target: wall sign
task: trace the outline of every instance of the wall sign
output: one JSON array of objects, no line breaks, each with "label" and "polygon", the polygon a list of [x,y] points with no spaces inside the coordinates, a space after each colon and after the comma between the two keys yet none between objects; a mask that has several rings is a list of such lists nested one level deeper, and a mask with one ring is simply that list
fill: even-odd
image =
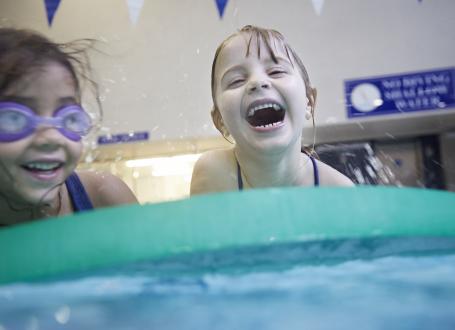
[{"label": "wall sign", "polygon": [[98,137],[98,145],[109,144],[126,143],[131,142],[144,141],[149,139],[149,133],[147,132],[136,132],[132,133],[127,133],[111,135],[102,136]]},{"label": "wall sign", "polygon": [[455,72],[455,68],[444,69],[378,77],[350,80],[345,80],[345,93],[348,118],[355,118],[367,116],[371,116],[420,111],[427,111],[445,109],[455,106],[455,94],[454,90]]}]

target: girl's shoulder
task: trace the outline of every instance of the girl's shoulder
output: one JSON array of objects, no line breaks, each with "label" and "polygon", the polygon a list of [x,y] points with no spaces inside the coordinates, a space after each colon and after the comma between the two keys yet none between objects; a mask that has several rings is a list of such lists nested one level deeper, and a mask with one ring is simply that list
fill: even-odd
[{"label": "girl's shoulder", "polygon": [[236,162],[234,152],[232,148],[228,149],[221,149],[208,151],[202,154],[195,164],[193,171],[190,191],[191,195],[225,191],[237,189],[236,184]]},{"label": "girl's shoulder", "polygon": [[317,165],[319,174],[320,186],[342,186],[351,187],[355,184],[346,176],[337,170],[330,166],[319,160],[316,160]]},{"label": "girl's shoulder", "polygon": [[126,184],[126,183],[116,176],[107,172],[88,170],[83,171],[78,171],[77,173],[94,207],[95,208],[112,206],[124,204],[130,204],[137,203],[137,199],[131,190]]}]

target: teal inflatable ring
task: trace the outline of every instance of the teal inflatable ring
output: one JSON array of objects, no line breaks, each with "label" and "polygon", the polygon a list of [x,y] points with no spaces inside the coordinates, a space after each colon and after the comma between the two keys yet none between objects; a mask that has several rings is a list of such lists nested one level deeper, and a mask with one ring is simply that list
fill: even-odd
[{"label": "teal inflatable ring", "polygon": [[455,236],[455,194],[450,192],[405,188],[380,187],[322,188],[288,188],[255,190],[208,195],[178,201],[154,204],[117,207],[28,223],[0,229],[0,283],[30,280],[143,260],[158,260],[187,253],[210,251],[231,248],[327,239],[412,236],[441,237]]}]

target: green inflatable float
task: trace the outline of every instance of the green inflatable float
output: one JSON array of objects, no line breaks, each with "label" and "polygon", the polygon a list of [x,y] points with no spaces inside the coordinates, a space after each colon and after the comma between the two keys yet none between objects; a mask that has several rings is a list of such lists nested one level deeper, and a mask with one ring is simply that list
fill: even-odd
[{"label": "green inflatable float", "polygon": [[382,237],[455,237],[455,194],[450,192],[405,188],[379,187],[358,187],[354,188],[286,188],[244,191],[200,196],[185,200],[155,204],[118,207],[40,221],[0,229],[0,283],[35,280],[57,275],[90,270],[142,260],[160,260],[189,253],[213,251],[233,248],[332,239]]}]

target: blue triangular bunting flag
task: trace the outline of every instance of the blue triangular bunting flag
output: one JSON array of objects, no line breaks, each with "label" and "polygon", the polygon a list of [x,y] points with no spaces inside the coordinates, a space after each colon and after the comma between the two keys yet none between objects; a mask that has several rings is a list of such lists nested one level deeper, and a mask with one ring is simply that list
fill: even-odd
[{"label": "blue triangular bunting flag", "polygon": [[55,14],[58,8],[61,1],[62,0],[44,0],[45,4],[48,22],[49,26],[51,26]]},{"label": "blue triangular bunting flag", "polygon": [[215,0],[216,2],[216,3],[220,18],[222,18],[224,13],[225,8],[227,4],[228,0]]}]

